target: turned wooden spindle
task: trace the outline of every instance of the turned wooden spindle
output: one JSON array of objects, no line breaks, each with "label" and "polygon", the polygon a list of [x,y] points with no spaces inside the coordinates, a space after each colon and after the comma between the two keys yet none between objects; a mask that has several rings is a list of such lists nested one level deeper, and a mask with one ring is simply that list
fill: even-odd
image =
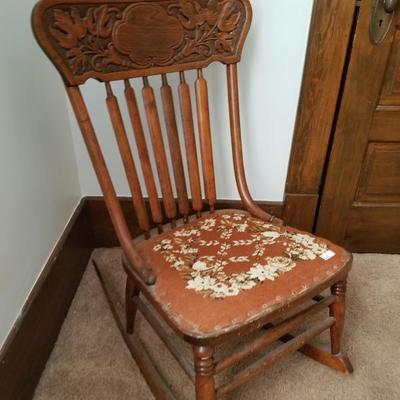
[{"label": "turned wooden spindle", "polygon": [[341,353],[341,342],[343,334],[345,313],[345,301],[346,285],[346,281],[341,281],[331,286],[331,292],[336,298],[335,302],[330,306],[330,315],[334,317],[335,321],[334,325],[330,328],[331,342],[331,352],[335,355]]},{"label": "turned wooden spindle", "polygon": [[200,346],[193,346],[194,360],[194,364],[196,376],[195,387],[196,385],[196,400],[215,400],[216,398],[215,385],[214,380],[215,366],[213,358],[213,352],[212,348],[208,347]]}]

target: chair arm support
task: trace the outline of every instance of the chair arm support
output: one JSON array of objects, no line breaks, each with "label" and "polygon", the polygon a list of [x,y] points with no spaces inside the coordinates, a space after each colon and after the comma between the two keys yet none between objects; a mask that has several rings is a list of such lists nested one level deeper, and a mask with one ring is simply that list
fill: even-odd
[{"label": "chair arm support", "polygon": [[148,286],[153,286],[156,282],[156,276],[151,268],[147,266],[142,266],[139,268],[129,260],[124,250],[122,257],[122,263],[126,273],[130,276],[135,275],[136,279],[138,275],[138,277]]},{"label": "chair arm support", "polygon": [[127,235],[126,232],[121,232],[116,226],[117,235],[118,235],[123,252],[122,260],[123,264],[125,270],[128,275],[132,275],[132,273],[141,279],[147,286],[153,286],[156,282],[156,276],[151,267],[147,265],[142,257],[136,249],[130,234]]}]

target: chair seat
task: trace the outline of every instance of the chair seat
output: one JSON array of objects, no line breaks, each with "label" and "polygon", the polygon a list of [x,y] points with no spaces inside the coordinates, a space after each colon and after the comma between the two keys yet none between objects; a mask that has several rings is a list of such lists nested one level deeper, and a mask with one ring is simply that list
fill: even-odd
[{"label": "chair seat", "polygon": [[350,264],[351,256],[347,251],[325,240],[289,227],[275,225],[253,217],[246,212],[234,210],[226,210],[210,214],[141,243],[138,248],[144,258],[157,274],[157,283],[150,290],[150,294],[160,305],[176,327],[187,336],[199,338],[213,337],[229,331],[260,318],[292,303],[311,292],[317,287],[324,289]]}]

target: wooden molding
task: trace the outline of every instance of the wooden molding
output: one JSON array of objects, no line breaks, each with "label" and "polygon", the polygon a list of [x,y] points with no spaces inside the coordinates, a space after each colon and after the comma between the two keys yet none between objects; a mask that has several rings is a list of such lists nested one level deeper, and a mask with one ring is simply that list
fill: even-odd
[{"label": "wooden molding", "polygon": [[82,200],[69,223],[33,289],[23,309],[21,317],[15,325],[0,353],[0,396],[2,400],[31,399],[36,386],[57,338],[58,334],[80,281],[93,249],[91,237],[91,232],[85,200]]},{"label": "wooden molding", "polygon": [[[315,0],[312,15],[307,53],[294,136],[286,185],[286,200],[287,204],[283,217],[288,224],[296,227],[308,229],[313,226],[318,205],[318,201],[325,165],[329,152],[329,146],[338,100],[340,96],[342,80],[346,71],[346,62],[356,7],[356,1],[328,0]],[[306,208],[306,215],[294,217],[293,212],[293,201],[298,201],[303,205],[307,198],[299,197],[295,200],[292,196],[299,195],[308,195],[308,204]]]}]

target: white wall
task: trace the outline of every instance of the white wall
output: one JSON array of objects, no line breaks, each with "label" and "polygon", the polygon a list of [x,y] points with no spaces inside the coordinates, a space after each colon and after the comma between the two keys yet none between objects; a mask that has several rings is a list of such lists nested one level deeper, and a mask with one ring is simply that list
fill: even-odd
[{"label": "white wall", "polygon": [[[254,15],[253,25],[244,50],[243,61],[240,65],[241,101],[244,149],[250,188],[255,199],[277,201],[282,201],[289,157],[305,55],[313,0],[299,0],[287,2],[280,2],[273,0],[252,0]],[[218,192],[219,198],[234,199],[238,198],[233,177],[227,109],[225,69],[219,65],[213,65],[206,73],[210,86],[210,100],[212,104],[213,116],[214,151],[217,161],[216,165]],[[117,190],[120,195],[129,195],[129,191],[120,161],[114,157],[116,146],[104,102],[104,88],[92,81],[85,86],[84,95],[95,104],[90,108],[97,116],[93,121],[98,131],[113,176],[117,184]],[[79,170],[81,186],[84,195],[98,195],[100,192],[78,129],[72,116],[73,136]],[[152,78],[155,89],[160,86],[160,82]]]},{"label": "white wall", "polygon": [[[3,0],[0,10],[0,205],[0,346],[17,318],[26,299],[53,248],[82,195],[95,195],[100,193],[73,116],[68,119],[61,80],[54,68],[36,45],[30,29],[30,14],[35,0]],[[254,22],[244,53],[244,60],[240,66],[241,84],[241,98],[245,154],[250,186],[256,199],[269,200],[282,200],[307,40],[312,0],[299,0],[288,2],[279,2],[272,0],[253,0]],[[207,73],[213,112],[214,149],[218,162],[216,166],[219,197],[224,198],[237,198],[231,164],[224,68],[214,64]],[[116,179],[119,194],[125,195],[129,193],[120,161],[113,156],[116,145],[104,105],[104,89],[90,81],[83,92],[91,100],[95,100],[91,110],[96,111],[98,116],[94,122],[99,131],[101,143],[105,146],[107,160]],[[155,87],[161,85],[152,78]]]},{"label": "white wall", "polygon": [[0,86],[1,90],[0,97],[0,346],[17,318],[26,299],[53,248],[76,206],[80,198],[80,188],[69,124],[63,87],[58,74],[35,43],[30,27],[30,13],[36,0],[2,0],[0,12]]}]

